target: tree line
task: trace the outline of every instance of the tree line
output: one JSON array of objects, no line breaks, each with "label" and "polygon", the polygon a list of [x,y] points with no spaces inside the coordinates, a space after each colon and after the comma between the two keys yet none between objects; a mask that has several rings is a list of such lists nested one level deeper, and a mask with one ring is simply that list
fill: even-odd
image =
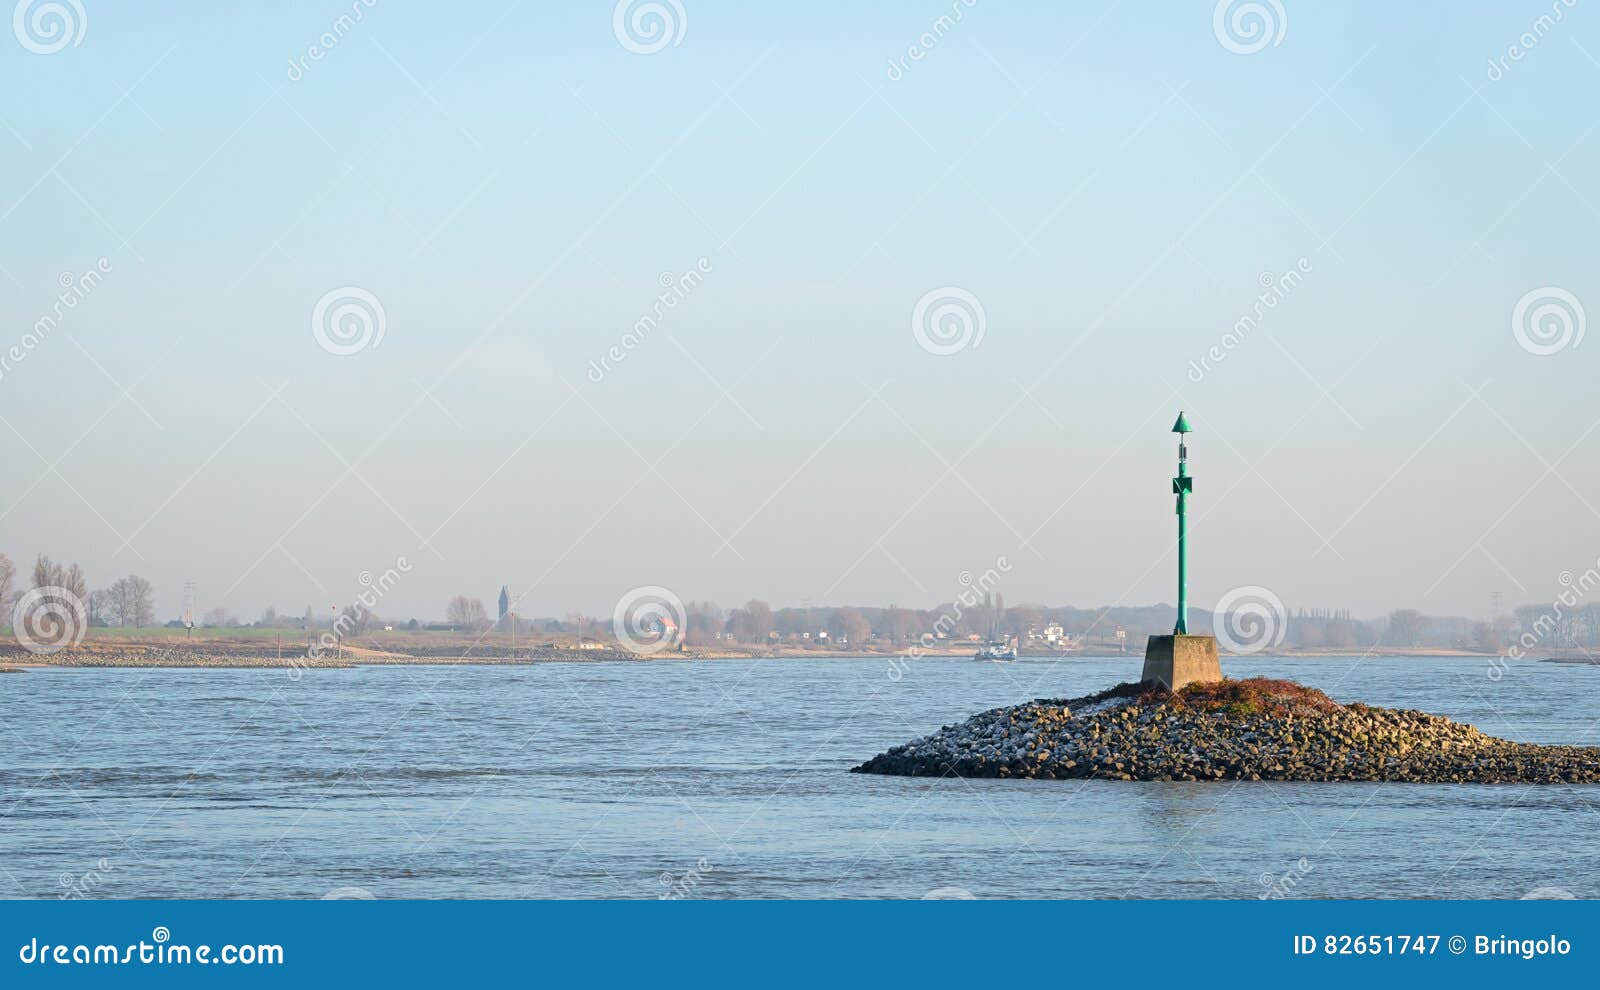
[{"label": "tree line", "polygon": [[149,626],[155,623],[154,589],[150,581],[137,575],[130,575],[116,580],[107,588],[90,591],[82,568],[76,563],[58,562],[43,554],[38,555],[31,571],[29,587],[19,588],[16,567],[9,557],[0,552],[0,605],[5,611],[5,622],[9,623],[18,600],[30,591],[51,588],[61,588],[81,606],[85,620],[91,625],[133,627]]},{"label": "tree line", "polygon": [[[994,636],[1023,638],[1052,624],[1089,646],[1126,642],[1130,649],[1142,649],[1146,636],[1170,632],[1175,614],[1172,605],[1088,608],[1023,604],[1008,607],[988,598],[976,605],[946,603],[931,609],[856,606],[774,607],[759,598],[728,610],[708,600],[685,603],[685,640],[701,646],[720,641],[759,646],[777,641],[908,647],[936,640]],[[1283,616],[1283,646],[1307,649],[1440,648],[1500,652],[1533,636],[1544,649],[1600,649],[1600,602],[1574,601],[1571,605],[1526,604],[1486,621],[1456,616],[1431,616],[1414,609],[1397,609],[1374,619],[1356,619],[1346,610],[1302,609]],[[0,604],[8,624],[17,601],[32,589],[61,588],[80,603],[90,626],[147,627],[156,624],[155,589],[150,581],[133,573],[91,592],[83,568],[39,554],[24,584],[10,558],[0,552]],[[572,611],[562,618],[526,620],[510,610],[493,620],[481,599],[458,594],[447,601],[444,618],[449,627],[479,633],[498,631],[604,638],[616,635],[609,616],[596,618]],[[329,625],[356,635],[383,621],[366,608],[350,606],[319,615],[310,606],[297,618],[268,607],[254,626],[308,629]],[[229,609],[209,609],[197,624],[212,627],[240,626]],[[1191,610],[1191,629],[1206,630],[1220,617],[1201,609]],[[397,626],[417,631],[426,625],[414,618]]]},{"label": "tree line", "polygon": [[[1030,634],[1058,624],[1067,635],[1092,648],[1121,645],[1141,651],[1148,636],[1171,632],[1176,610],[1170,605],[1082,608],[1021,604],[1007,607],[993,599],[969,607],[950,602],[931,609],[859,606],[773,607],[766,601],[755,599],[728,610],[709,600],[685,602],[685,642],[703,646],[720,641],[749,646],[786,643],[873,645],[898,649],[944,641],[1007,636],[1023,640]],[[1282,646],[1306,649],[1441,648],[1499,652],[1525,631],[1538,628],[1541,640],[1551,645],[1600,646],[1600,603],[1569,610],[1552,620],[1550,606],[1524,605],[1489,622],[1449,616],[1431,616],[1414,609],[1398,609],[1379,617],[1360,620],[1344,609],[1303,609],[1281,616]],[[511,611],[495,620],[481,599],[459,594],[447,600],[443,625],[474,633],[494,631],[602,639],[615,637],[610,616],[597,618],[573,611],[560,618],[525,619]],[[1206,632],[1222,617],[1204,609],[1191,609],[1191,629]],[[413,618],[403,628],[418,629],[426,625]]]}]

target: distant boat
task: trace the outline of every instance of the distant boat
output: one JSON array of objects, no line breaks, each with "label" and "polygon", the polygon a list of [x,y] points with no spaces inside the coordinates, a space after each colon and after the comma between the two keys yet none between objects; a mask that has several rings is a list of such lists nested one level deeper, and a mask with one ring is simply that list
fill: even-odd
[{"label": "distant boat", "polygon": [[990,642],[975,653],[974,659],[998,662],[1014,660],[1018,658],[1018,651],[1014,642],[1007,640],[999,640]]}]

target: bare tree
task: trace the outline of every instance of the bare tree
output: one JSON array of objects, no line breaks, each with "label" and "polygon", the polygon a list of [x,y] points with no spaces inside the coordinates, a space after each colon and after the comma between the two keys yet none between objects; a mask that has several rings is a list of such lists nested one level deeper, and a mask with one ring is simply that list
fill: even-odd
[{"label": "bare tree", "polygon": [[123,626],[148,626],[154,622],[153,588],[149,581],[135,574],[115,581],[104,594],[107,598],[102,616],[107,622]]},{"label": "bare tree", "polygon": [[1410,609],[1394,610],[1389,616],[1388,637],[1390,645],[1404,647],[1416,646],[1419,641],[1424,627],[1424,618],[1418,610]]},{"label": "bare tree", "polygon": [[481,600],[472,599],[459,595],[451,599],[446,610],[446,618],[449,623],[459,628],[477,631],[488,628],[490,624],[485,607]]},{"label": "bare tree", "polygon": [[75,608],[81,608],[86,618],[91,602],[83,572],[77,563],[66,566],[55,562],[41,553],[36,559],[32,575],[34,589],[61,589],[61,591],[49,591],[48,596],[54,599],[64,598],[77,601]]},{"label": "bare tree", "polygon": [[859,646],[865,643],[870,634],[871,629],[868,621],[859,609],[852,607],[845,607],[835,610],[829,625],[830,635],[843,640],[851,645]]},{"label": "bare tree", "polygon": [[81,567],[76,563],[66,566],[52,561],[48,556],[41,554],[37,557],[33,570],[33,588],[59,587],[65,590],[87,605],[88,593],[85,580]]},{"label": "bare tree", "polygon": [[766,602],[753,599],[745,604],[745,611],[749,618],[751,626],[751,641],[765,642],[774,628],[774,622],[770,607]]},{"label": "bare tree", "polygon": [[237,621],[228,609],[219,606],[208,610],[202,618],[201,625],[207,627],[220,627],[237,625]]},{"label": "bare tree", "polygon": [[104,593],[106,599],[104,617],[109,625],[127,626],[132,612],[131,591],[125,578],[116,580]]},{"label": "bare tree", "polygon": [[774,618],[769,605],[765,601],[751,600],[742,608],[734,609],[729,615],[728,624],[729,630],[738,641],[749,643],[765,643],[775,627]]},{"label": "bare tree", "polygon": [[48,587],[59,584],[60,580],[64,578],[65,571],[62,567],[51,560],[48,556],[41,554],[36,557],[32,572],[32,583],[34,588]]},{"label": "bare tree", "polygon": [[4,554],[0,552],[0,608],[9,616],[14,588],[16,571],[13,562]]},{"label": "bare tree", "polygon": [[364,634],[376,620],[376,616],[365,606],[358,604],[354,604],[343,607],[335,623],[335,628],[340,636]]},{"label": "bare tree", "polygon": [[708,601],[702,602],[690,601],[686,607],[686,638],[700,645],[713,640],[716,634],[722,631],[724,618],[722,609],[714,603]]},{"label": "bare tree", "polygon": [[911,610],[891,605],[885,614],[884,619],[888,636],[896,643],[903,643],[915,639],[922,632],[916,613]]},{"label": "bare tree", "polygon": [[91,626],[108,626],[116,624],[117,620],[113,593],[109,588],[92,591],[88,601],[88,621]]},{"label": "bare tree", "polygon": [[131,610],[131,625],[142,627],[153,625],[155,621],[155,607],[153,586],[149,580],[137,575],[130,575],[126,580],[129,586],[129,598]]}]

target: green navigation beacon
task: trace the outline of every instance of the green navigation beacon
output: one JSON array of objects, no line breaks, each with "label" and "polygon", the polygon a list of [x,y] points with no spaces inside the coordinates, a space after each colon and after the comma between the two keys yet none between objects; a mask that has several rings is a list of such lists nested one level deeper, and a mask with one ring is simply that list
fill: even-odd
[{"label": "green navigation beacon", "polygon": [[1187,461],[1187,450],[1184,435],[1191,432],[1191,428],[1184,414],[1181,410],[1172,432],[1179,434],[1178,463],[1178,474],[1173,480],[1173,491],[1176,496],[1176,511],[1178,523],[1178,583],[1177,618],[1174,634],[1187,634],[1188,603],[1187,556],[1187,498],[1193,489],[1193,480],[1189,475]]},{"label": "green navigation beacon", "polygon": [[1178,471],[1172,482],[1178,522],[1178,592],[1176,624],[1172,635],[1153,635],[1149,637],[1141,681],[1160,684],[1174,691],[1195,682],[1213,682],[1222,680],[1217,642],[1214,636],[1190,634],[1188,628],[1187,501],[1193,489],[1193,481],[1188,471],[1185,435],[1192,431],[1185,415],[1181,411],[1171,431],[1179,434]]}]

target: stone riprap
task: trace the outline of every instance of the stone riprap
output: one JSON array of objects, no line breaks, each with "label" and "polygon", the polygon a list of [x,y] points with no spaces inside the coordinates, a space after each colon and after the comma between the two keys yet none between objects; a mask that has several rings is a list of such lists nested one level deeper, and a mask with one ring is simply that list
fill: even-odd
[{"label": "stone riprap", "polygon": [[270,640],[264,644],[205,644],[192,647],[147,646],[99,646],[89,649],[68,649],[50,654],[33,654],[16,647],[0,650],[0,665],[11,663],[26,666],[73,667],[254,668],[288,667],[299,668],[345,668],[363,665],[508,665],[553,662],[637,661],[641,656],[620,650],[505,649],[501,648],[472,649],[464,647],[402,653],[347,649],[341,658],[336,648],[327,648],[310,655],[303,640],[292,645],[286,639],[281,656]]},{"label": "stone riprap", "polygon": [[1335,702],[1320,692],[1294,683],[1258,678],[1192,685],[1175,693],[1155,684],[1126,684],[1080,699],[1036,701],[988,711],[870,759],[852,772],[913,776],[1170,781],[1261,780],[1304,781],[1382,781],[1428,783],[1600,783],[1600,748],[1516,743],[1486,735],[1473,726],[1423,712]]}]

